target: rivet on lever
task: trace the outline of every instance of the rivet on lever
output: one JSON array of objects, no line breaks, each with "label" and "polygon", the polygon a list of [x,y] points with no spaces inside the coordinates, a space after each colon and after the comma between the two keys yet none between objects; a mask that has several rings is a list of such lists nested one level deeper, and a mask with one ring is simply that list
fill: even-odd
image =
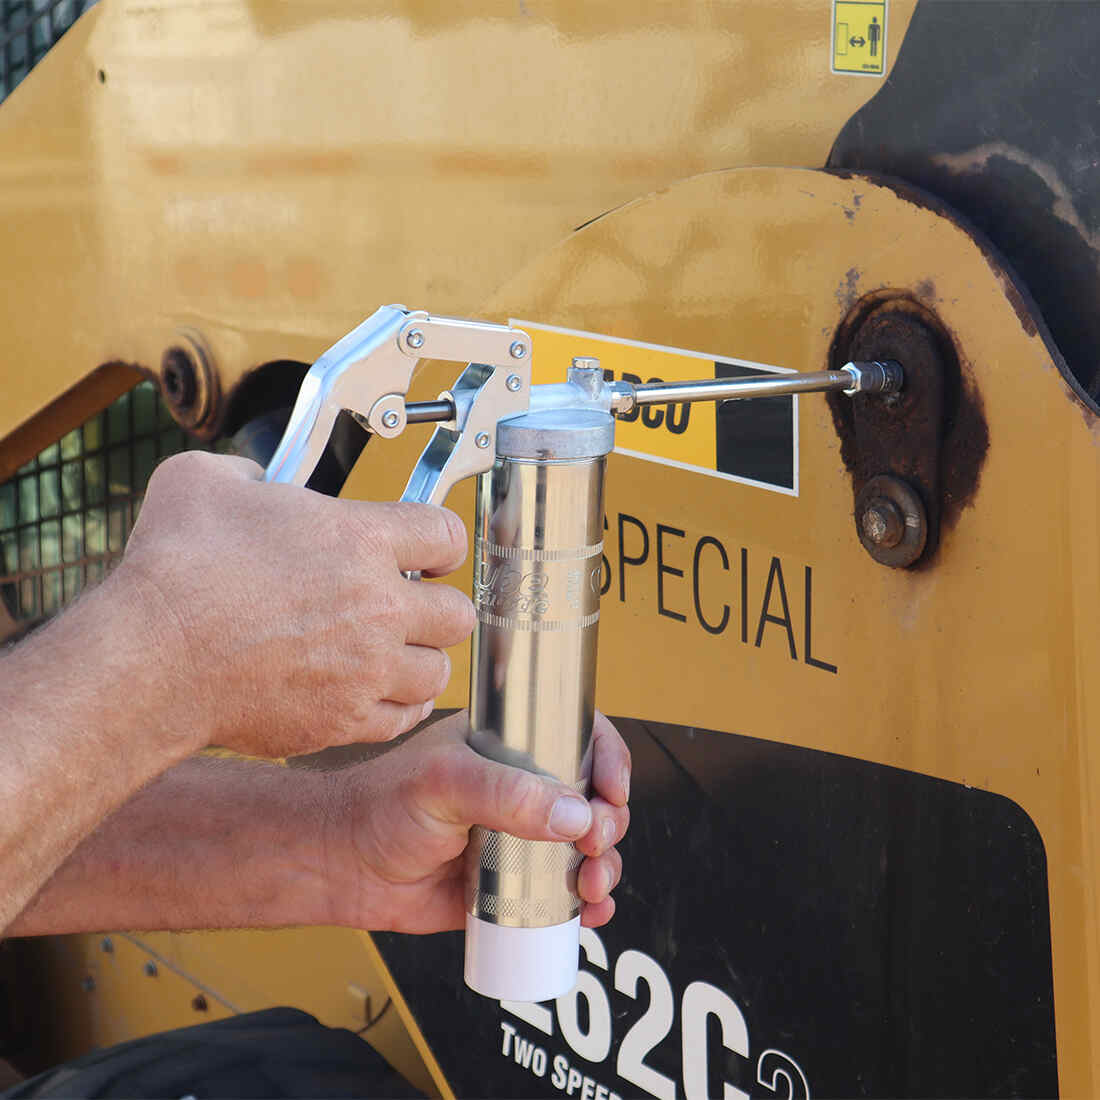
[{"label": "rivet on lever", "polygon": [[508,376],[506,383],[507,389],[511,392],[518,392],[522,387],[522,380],[519,375],[513,374]]},{"label": "rivet on lever", "polygon": [[478,448],[483,449],[487,448],[490,444],[490,437],[487,433],[483,432],[476,435],[475,441]]},{"label": "rivet on lever", "polygon": [[425,339],[422,331],[418,329],[411,329],[406,336],[406,342],[409,347],[414,349],[418,349],[422,347]]},{"label": "rivet on lever", "polygon": [[523,359],[527,352],[526,346],[520,341],[514,341],[509,348],[512,358],[517,359]]},{"label": "rivet on lever", "polygon": [[387,394],[377,400],[367,415],[367,429],[384,438],[394,438],[402,433],[406,424],[404,396],[400,394]]}]

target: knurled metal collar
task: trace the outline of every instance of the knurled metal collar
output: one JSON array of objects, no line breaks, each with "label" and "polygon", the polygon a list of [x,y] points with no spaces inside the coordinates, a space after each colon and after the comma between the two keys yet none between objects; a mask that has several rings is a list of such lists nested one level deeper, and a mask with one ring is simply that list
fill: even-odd
[{"label": "knurled metal collar", "polygon": [[593,410],[550,409],[527,414],[500,422],[497,427],[496,447],[498,457],[548,461],[577,460],[604,456],[614,448],[615,423],[611,415]]}]

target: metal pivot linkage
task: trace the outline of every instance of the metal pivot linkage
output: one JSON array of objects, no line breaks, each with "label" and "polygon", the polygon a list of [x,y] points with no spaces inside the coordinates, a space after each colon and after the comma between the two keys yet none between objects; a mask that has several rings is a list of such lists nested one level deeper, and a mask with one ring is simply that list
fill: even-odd
[{"label": "metal pivot linkage", "polygon": [[[305,484],[322,454],[338,414],[345,409],[372,433],[392,439],[410,423],[434,422],[438,425],[412,472],[402,500],[441,504],[456,481],[477,474],[473,597],[479,616],[472,640],[469,744],[483,756],[555,778],[587,794],[594,706],[605,461],[614,444],[614,418],[642,405],[673,402],[722,401],[814,392],[895,394],[903,385],[902,367],[894,362],[852,362],[833,372],[636,385],[605,381],[597,359],[577,357],[560,383],[531,386],[531,341],[527,334],[510,326],[443,318],[392,306],[381,309],[322,356],[308,372],[282,440],[266,472],[265,480]],[[580,903],[575,887],[580,855],[571,844],[529,841],[475,827],[467,853],[466,983],[492,998],[534,1002],[559,996],[573,987],[577,975]],[[421,357],[467,363],[452,389],[430,402],[405,402],[413,372]]]}]

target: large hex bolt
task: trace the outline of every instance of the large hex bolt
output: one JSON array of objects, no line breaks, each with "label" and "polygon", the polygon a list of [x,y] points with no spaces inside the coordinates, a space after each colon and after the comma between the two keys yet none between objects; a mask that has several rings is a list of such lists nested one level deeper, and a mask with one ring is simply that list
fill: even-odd
[{"label": "large hex bolt", "polygon": [[899,568],[911,565],[919,559],[926,545],[928,530],[926,514],[922,501],[914,489],[901,479],[886,475],[881,475],[871,478],[857,496],[855,512],[857,531],[862,545],[877,562]]}]

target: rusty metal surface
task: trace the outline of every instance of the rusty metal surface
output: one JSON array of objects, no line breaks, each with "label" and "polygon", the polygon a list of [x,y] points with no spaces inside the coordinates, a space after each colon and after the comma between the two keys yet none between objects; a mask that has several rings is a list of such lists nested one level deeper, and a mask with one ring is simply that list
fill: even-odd
[{"label": "rusty metal surface", "polygon": [[827,399],[841,444],[841,456],[852,478],[854,496],[858,497],[869,479],[885,474],[901,478],[919,492],[927,518],[928,536],[921,562],[933,561],[939,543],[941,523],[953,525],[976,493],[989,444],[988,428],[971,366],[961,363],[953,337],[932,311],[907,294],[881,290],[857,302],[839,327],[829,356],[834,365],[861,358],[892,358],[903,364],[906,384],[901,394],[881,401],[860,394],[850,400],[831,394]]}]

